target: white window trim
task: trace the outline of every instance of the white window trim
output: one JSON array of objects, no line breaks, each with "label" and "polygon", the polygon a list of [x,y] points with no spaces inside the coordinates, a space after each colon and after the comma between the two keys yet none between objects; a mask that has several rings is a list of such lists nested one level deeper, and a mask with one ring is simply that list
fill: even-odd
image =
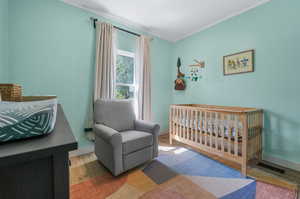
[{"label": "white window trim", "polygon": [[117,50],[117,55],[120,55],[134,58],[135,60],[135,54],[131,52],[122,50]]},{"label": "white window trim", "polygon": [[[123,56],[130,57],[134,59],[133,74],[134,72],[133,77],[133,82],[132,84],[120,83],[115,82],[115,86],[117,87],[118,86],[125,86],[134,87],[135,91],[134,94],[134,98],[138,97],[137,96],[137,89],[136,74],[135,76],[136,70],[136,66],[135,53],[133,53],[131,52],[118,49],[117,52],[117,57],[118,55]],[[116,69],[115,71],[115,75],[117,75],[116,73]],[[116,96],[115,97],[116,99]]]}]

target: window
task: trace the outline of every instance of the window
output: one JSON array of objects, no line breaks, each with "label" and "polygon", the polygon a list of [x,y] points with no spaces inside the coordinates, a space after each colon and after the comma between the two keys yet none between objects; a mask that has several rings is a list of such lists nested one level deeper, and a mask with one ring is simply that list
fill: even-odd
[{"label": "window", "polygon": [[135,72],[135,57],[134,53],[129,52],[120,50],[119,49],[117,53],[116,66],[116,87],[115,94],[117,99],[134,99],[136,95]]}]

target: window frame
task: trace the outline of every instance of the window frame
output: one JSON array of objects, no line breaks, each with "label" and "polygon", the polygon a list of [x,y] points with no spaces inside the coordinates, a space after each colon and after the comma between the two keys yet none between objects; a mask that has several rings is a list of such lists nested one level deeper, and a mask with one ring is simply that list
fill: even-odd
[{"label": "window frame", "polygon": [[[137,96],[137,92],[136,75],[136,59],[135,61],[136,56],[135,53],[128,51],[117,49],[116,58],[117,61],[117,56],[123,56],[133,58],[133,82],[132,84],[124,83],[117,83],[116,79],[115,82],[115,91],[118,85],[119,86],[124,86],[133,87],[134,89],[134,94],[133,98],[124,99],[122,100],[135,99]],[[117,65],[115,68],[115,76],[117,80],[117,69],[116,71]],[[116,95],[118,93],[114,92],[115,94],[115,99],[121,100],[123,99],[118,99]]]}]

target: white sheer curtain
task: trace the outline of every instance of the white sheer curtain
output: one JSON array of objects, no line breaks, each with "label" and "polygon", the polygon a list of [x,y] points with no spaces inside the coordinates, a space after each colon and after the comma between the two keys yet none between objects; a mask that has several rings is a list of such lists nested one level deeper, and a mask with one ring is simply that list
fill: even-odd
[{"label": "white sheer curtain", "polygon": [[[96,22],[96,39],[95,72],[95,79],[93,100],[91,104],[88,118],[86,124],[86,129],[92,129],[94,121],[93,116],[93,106],[94,102],[98,99],[110,99],[114,98],[115,92],[115,75],[116,53],[116,31],[113,25],[105,23]],[[94,133],[91,131],[86,133],[87,138],[90,140],[94,140]]]},{"label": "white sheer curtain", "polygon": [[116,46],[116,32],[114,27],[110,24],[97,22],[96,25],[96,68],[95,72],[94,101],[101,98],[104,99],[110,99],[114,98],[115,84],[115,74]]},{"label": "white sheer curtain", "polygon": [[151,73],[150,52],[150,38],[142,35],[138,39],[137,43],[136,64],[137,71],[136,74],[137,86],[138,84],[137,93],[137,100],[138,114],[138,118],[144,120],[151,120]]}]

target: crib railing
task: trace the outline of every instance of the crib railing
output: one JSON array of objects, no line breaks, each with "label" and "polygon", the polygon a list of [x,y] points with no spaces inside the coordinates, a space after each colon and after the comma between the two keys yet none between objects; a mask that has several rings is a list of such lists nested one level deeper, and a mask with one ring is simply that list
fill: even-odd
[{"label": "crib railing", "polygon": [[246,174],[247,161],[254,158],[259,159],[261,158],[261,145],[262,119],[262,110],[234,107],[224,107],[201,105],[171,105],[170,112],[170,125],[169,123],[170,145],[173,139],[200,149],[201,150],[220,156],[224,158],[242,164],[242,173]]}]

